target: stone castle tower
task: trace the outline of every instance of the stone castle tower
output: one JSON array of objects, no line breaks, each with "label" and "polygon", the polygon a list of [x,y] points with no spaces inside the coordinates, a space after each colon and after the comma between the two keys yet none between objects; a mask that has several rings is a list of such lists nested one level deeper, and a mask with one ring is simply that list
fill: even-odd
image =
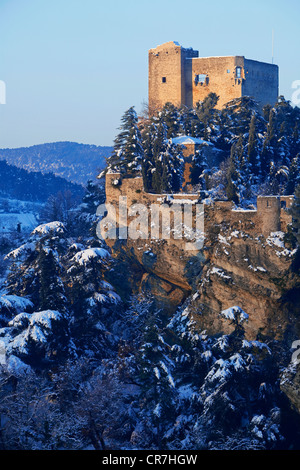
[{"label": "stone castle tower", "polygon": [[214,92],[219,96],[218,108],[222,108],[225,104],[234,99],[244,96],[251,96],[256,100],[261,108],[266,104],[275,104],[279,94],[279,71],[277,65],[250,60],[242,56],[214,57],[202,58],[197,51],[190,48],[184,48],[176,42],[172,41],[149,50],[149,106],[150,112],[160,108],[168,101],[176,106],[185,105],[192,108],[198,101],[202,101],[209,93]]}]

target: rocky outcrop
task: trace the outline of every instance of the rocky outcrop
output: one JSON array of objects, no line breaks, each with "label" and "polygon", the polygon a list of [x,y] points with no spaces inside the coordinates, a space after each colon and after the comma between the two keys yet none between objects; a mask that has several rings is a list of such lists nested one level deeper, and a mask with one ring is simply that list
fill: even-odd
[{"label": "rocky outcrop", "polygon": [[245,225],[236,223],[230,227],[226,221],[213,227],[215,233],[205,245],[206,262],[197,289],[198,294],[195,299],[194,305],[201,314],[197,317],[201,327],[211,333],[229,332],[230,328],[219,313],[233,306],[239,306],[250,316],[245,324],[246,337],[250,339],[259,339],[270,338],[290,341],[297,336],[299,326],[297,320],[300,310],[300,286],[299,277],[292,268],[295,251],[285,244],[285,234],[281,231],[273,232],[267,237],[257,233],[255,226],[248,226],[245,230]]}]

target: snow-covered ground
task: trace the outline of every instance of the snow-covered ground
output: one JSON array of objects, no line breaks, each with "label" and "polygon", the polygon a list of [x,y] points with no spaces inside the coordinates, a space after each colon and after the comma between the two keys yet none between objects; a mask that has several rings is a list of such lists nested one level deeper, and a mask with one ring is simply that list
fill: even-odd
[{"label": "snow-covered ground", "polygon": [[23,201],[15,199],[0,197],[0,234],[8,234],[20,230],[27,233],[31,232],[38,224],[38,215],[40,211],[43,204],[35,202],[27,201]]},{"label": "snow-covered ground", "polygon": [[18,227],[22,231],[30,232],[32,229],[38,225],[37,219],[35,214],[31,213],[0,213],[0,233],[10,233],[18,230]]}]

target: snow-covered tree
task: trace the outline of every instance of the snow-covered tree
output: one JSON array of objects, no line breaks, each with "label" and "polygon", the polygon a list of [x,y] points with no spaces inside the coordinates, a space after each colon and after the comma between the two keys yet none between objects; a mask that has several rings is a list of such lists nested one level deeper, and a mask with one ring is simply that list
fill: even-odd
[{"label": "snow-covered tree", "polygon": [[[108,333],[108,329],[116,318],[113,314],[120,304],[120,298],[112,287],[105,279],[105,272],[109,270],[110,254],[94,240],[87,239],[87,245],[76,243],[67,237],[64,225],[58,221],[38,226],[34,230],[25,244],[8,254],[7,258],[12,261],[11,270],[7,279],[7,296],[23,297],[23,304],[30,304],[29,313],[20,313],[19,318],[14,311],[4,325],[4,336],[11,346],[11,353],[23,358],[28,363],[34,363],[37,359],[42,362],[51,356],[51,360],[61,360],[62,355],[79,354],[86,350],[90,350],[91,354],[105,355],[114,342],[114,335]],[[49,313],[49,321],[45,320]]]},{"label": "snow-covered tree", "polygon": [[112,155],[107,160],[107,166],[105,172],[110,171],[119,172],[128,176],[134,176],[141,171],[141,166],[143,155],[143,151],[141,135],[138,124],[138,117],[134,108],[135,107],[130,107],[124,114],[121,120],[120,132],[114,140],[114,147]]}]

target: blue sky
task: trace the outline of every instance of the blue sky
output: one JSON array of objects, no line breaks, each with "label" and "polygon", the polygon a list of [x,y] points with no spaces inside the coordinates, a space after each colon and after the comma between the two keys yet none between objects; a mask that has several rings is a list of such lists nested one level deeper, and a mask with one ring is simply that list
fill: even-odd
[{"label": "blue sky", "polygon": [[299,26],[300,0],[252,0],[247,2],[239,0],[75,0],[0,0],[0,79],[6,83],[6,104],[0,104],[0,148],[27,146],[46,142],[69,141],[99,145],[111,145],[119,127],[122,114],[132,105],[139,112],[147,100],[148,88],[148,49],[171,40],[177,41],[184,47],[194,47],[202,56],[243,55],[250,59],[272,62],[272,30],[274,30],[274,62],[280,66],[280,91],[287,99],[291,99],[293,81],[300,80],[300,62],[299,58],[300,30]]}]

